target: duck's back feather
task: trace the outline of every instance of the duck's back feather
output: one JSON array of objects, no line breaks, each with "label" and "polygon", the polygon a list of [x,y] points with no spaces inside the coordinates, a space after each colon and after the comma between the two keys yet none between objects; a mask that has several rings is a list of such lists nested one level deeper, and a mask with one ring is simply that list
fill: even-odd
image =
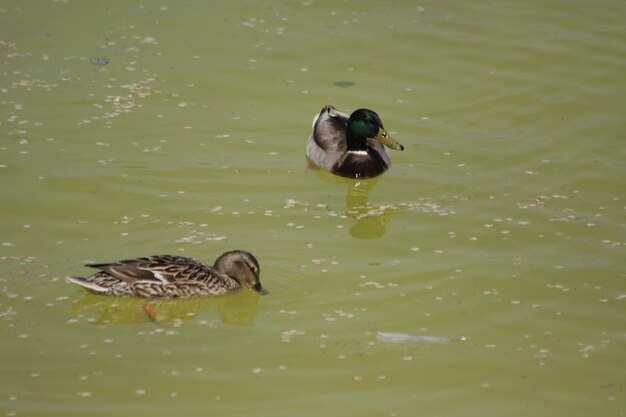
[{"label": "duck's back feather", "polygon": [[318,166],[328,170],[347,152],[346,135],[346,128],[349,115],[341,112],[331,106],[326,105],[321,111],[314,120],[313,127],[307,146],[307,158],[313,163]]},{"label": "duck's back feather", "polygon": [[130,284],[139,280],[146,281],[152,281],[164,283],[169,283],[182,280],[192,280],[200,278],[205,280],[214,274],[211,267],[186,257],[166,255],[159,255],[140,258],[128,259],[112,263],[92,264],[86,266],[98,269],[115,278]]},{"label": "duck's back feather", "polygon": [[338,110],[331,106],[327,105],[321,111],[314,123],[312,137],[317,145],[326,152],[337,152],[342,153],[347,151],[346,136],[346,131],[347,123],[349,119],[349,115]]}]

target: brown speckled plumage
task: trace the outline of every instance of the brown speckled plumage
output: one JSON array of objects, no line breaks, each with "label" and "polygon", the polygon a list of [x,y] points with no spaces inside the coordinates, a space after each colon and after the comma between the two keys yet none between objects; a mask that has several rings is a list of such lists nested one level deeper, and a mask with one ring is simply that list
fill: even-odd
[{"label": "brown speckled plumage", "polygon": [[222,254],[212,267],[186,257],[166,255],[160,255],[124,260],[112,263],[94,264],[86,265],[101,270],[88,278],[70,277],[67,281],[79,285],[96,294],[116,296],[129,296],[149,298],[180,298],[221,295],[235,291],[243,286],[251,288],[259,292],[264,293],[259,280],[260,270],[259,263],[253,255],[246,251],[238,250]]}]

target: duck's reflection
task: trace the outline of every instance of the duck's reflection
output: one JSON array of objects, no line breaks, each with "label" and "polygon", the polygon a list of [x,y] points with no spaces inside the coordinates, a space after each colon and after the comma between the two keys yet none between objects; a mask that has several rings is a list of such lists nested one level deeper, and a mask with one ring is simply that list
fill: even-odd
[{"label": "duck's reflection", "polygon": [[369,205],[368,200],[369,193],[373,188],[378,179],[356,181],[352,186],[347,186],[346,197],[346,214],[357,221],[349,230],[350,235],[356,238],[363,239],[374,239],[383,236],[386,232],[386,225],[391,219],[392,215],[395,210],[390,207]]},{"label": "duck's reflection", "polygon": [[230,325],[250,325],[256,314],[260,297],[258,293],[243,290],[232,294],[223,296],[174,300],[170,299],[145,299],[125,297],[109,297],[91,294],[87,294],[73,303],[70,308],[70,313],[74,315],[76,320],[84,320],[98,324],[118,323],[165,322],[172,322],[182,320],[189,320],[200,315],[204,311],[217,311],[221,318],[222,323]]},{"label": "duck's reflection", "polygon": [[386,234],[386,227],[393,215],[398,212],[398,208],[390,205],[373,205],[368,202],[369,195],[379,181],[380,177],[368,179],[350,179],[341,177],[331,174],[323,170],[319,169],[315,171],[317,176],[324,181],[336,184],[343,184],[346,188],[346,215],[357,221],[349,230],[349,234],[354,237],[360,239],[376,239]]}]

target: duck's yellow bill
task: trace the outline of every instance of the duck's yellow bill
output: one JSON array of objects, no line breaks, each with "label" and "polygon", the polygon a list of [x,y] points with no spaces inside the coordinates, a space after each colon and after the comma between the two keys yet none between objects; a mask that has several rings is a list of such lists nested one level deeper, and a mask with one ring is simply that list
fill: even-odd
[{"label": "duck's yellow bill", "polygon": [[387,132],[380,128],[376,137],[376,138],[379,142],[388,147],[395,150],[403,150],[404,148],[403,146],[390,136]]}]

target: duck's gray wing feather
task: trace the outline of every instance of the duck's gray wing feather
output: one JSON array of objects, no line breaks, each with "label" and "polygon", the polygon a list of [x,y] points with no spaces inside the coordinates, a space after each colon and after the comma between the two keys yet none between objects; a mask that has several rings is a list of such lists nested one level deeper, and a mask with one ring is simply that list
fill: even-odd
[{"label": "duck's gray wing feather", "polygon": [[349,115],[340,111],[329,105],[323,108],[315,121],[313,128],[312,136],[316,144],[322,149],[327,152],[343,152],[347,151],[346,138],[346,128],[349,117]]},{"label": "duck's gray wing feather", "polygon": [[346,128],[349,115],[340,111],[330,105],[326,105],[321,111],[318,116],[314,119],[312,131],[307,146],[307,158],[317,165],[326,169],[330,169],[347,151],[346,136]]}]

